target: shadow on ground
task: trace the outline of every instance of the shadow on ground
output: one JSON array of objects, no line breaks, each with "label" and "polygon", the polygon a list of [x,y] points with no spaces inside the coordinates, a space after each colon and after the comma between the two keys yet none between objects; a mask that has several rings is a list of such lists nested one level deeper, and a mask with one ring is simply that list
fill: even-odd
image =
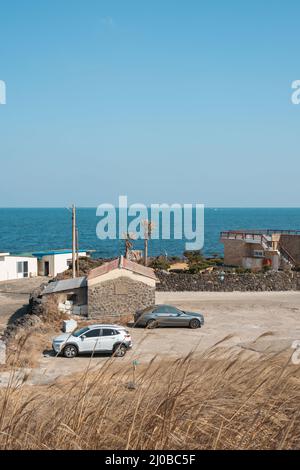
[{"label": "shadow on ground", "polygon": [[21,308],[17,309],[9,318],[7,324],[9,326],[13,324],[28,312],[28,304],[24,304]]}]

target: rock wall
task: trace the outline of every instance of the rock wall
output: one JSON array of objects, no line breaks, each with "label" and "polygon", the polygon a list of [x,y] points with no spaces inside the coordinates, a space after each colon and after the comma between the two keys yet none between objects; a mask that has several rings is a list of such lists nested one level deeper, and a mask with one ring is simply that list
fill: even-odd
[{"label": "rock wall", "polygon": [[236,273],[226,272],[223,282],[220,278],[219,272],[197,274],[156,272],[160,282],[157,286],[157,290],[160,291],[225,291],[277,291],[300,290],[300,272],[270,272],[264,273],[246,273],[240,274]]},{"label": "rock wall", "polygon": [[101,318],[103,321],[111,318],[111,321],[115,321],[122,316],[131,315],[138,309],[142,309],[155,303],[155,289],[142,282],[134,281],[125,277],[121,277],[116,279],[106,281],[90,287],[88,287],[88,316],[92,318]]}]

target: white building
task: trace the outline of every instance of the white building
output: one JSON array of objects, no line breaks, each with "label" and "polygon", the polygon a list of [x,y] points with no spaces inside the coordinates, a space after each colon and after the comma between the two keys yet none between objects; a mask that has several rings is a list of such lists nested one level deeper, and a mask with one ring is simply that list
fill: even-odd
[{"label": "white building", "polygon": [[33,256],[29,255],[12,255],[6,252],[7,253],[0,252],[0,281],[12,280],[15,279],[31,277],[37,276],[38,272],[38,265],[37,258]]},{"label": "white building", "polygon": [[[66,271],[72,264],[72,250],[53,250],[51,251],[46,251],[33,253],[33,256],[37,258],[38,266],[38,276],[48,276],[53,277],[60,273]],[[78,250],[80,251],[78,253],[79,257],[89,257],[91,252],[91,251]]]}]

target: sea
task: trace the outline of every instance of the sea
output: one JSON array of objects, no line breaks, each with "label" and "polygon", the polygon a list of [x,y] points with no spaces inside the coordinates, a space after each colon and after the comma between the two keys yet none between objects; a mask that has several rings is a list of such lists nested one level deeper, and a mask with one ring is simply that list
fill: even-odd
[{"label": "sea", "polygon": [[[66,208],[0,208],[0,252],[19,253],[71,248],[72,233],[71,228],[71,212]],[[300,208],[205,208],[204,215],[204,240],[203,253],[207,256],[223,255],[223,246],[220,242],[220,232],[228,230],[257,229],[273,229],[300,230]],[[95,231],[100,218],[96,214],[96,208],[77,208],[76,213],[79,238],[79,248],[85,250],[94,250],[92,256],[96,258],[111,258],[124,253],[124,239],[112,239],[100,240]],[[149,256],[163,255],[170,256],[181,256],[186,248],[186,238],[165,240],[161,238],[149,241]],[[133,249],[143,249],[143,240],[133,240]]]}]

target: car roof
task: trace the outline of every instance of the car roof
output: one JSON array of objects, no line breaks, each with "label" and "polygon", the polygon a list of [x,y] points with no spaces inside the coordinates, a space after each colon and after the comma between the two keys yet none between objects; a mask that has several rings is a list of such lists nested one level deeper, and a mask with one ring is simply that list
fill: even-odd
[{"label": "car roof", "polygon": [[158,305],[153,306],[157,308],[158,307],[170,307],[174,308],[178,310],[181,310],[177,308],[179,307],[177,307],[173,305],[167,304],[156,304]]},{"label": "car roof", "polygon": [[91,329],[98,328],[112,328],[125,329],[125,327],[120,325],[114,324],[95,324],[91,325],[87,325],[87,327]]}]

